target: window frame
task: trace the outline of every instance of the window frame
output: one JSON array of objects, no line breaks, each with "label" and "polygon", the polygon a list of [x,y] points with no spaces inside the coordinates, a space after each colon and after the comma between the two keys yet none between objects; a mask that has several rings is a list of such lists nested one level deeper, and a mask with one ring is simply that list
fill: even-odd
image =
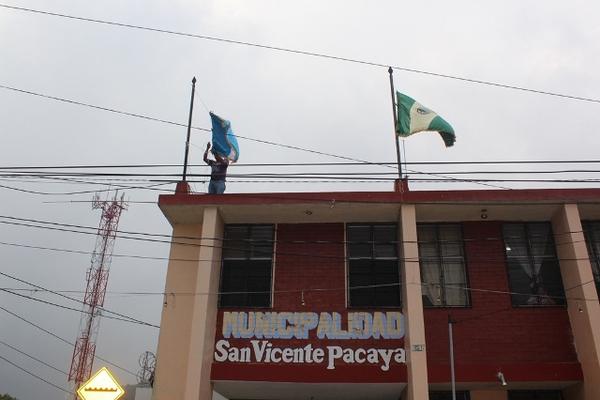
[{"label": "window frame", "polygon": [[[444,304],[438,305],[426,305],[423,301],[423,307],[426,308],[436,309],[445,308],[472,308],[471,289],[468,268],[467,254],[465,245],[464,234],[464,227],[462,222],[424,222],[422,223],[417,223],[417,242],[419,249],[419,268],[421,276],[421,281],[423,282],[422,276],[423,270],[421,263],[421,252],[420,245],[421,241],[418,236],[419,226],[431,226],[435,227],[435,232],[436,236],[435,240],[437,256],[436,257],[436,261],[438,264],[438,270],[440,278],[440,298],[442,298]],[[448,305],[446,301],[446,284],[443,280],[444,274],[443,270],[444,258],[441,245],[442,243],[439,238],[439,227],[451,225],[458,226],[460,233],[460,245],[463,269],[465,280],[466,290],[466,297],[465,295],[466,304],[462,305]],[[423,294],[422,297],[427,296]]]},{"label": "window frame", "polygon": [[[560,264],[555,242],[553,228],[550,221],[504,221],[501,226],[502,232],[502,240],[507,280],[509,287],[511,304],[513,308],[551,308],[558,307],[563,308],[567,306],[565,289],[560,269]],[[535,256],[532,247],[532,239],[533,235],[530,234],[530,227],[533,225],[540,225],[542,224],[549,226],[549,236],[552,246],[550,246],[553,252],[552,257],[543,254],[542,258],[551,259],[556,264],[562,290],[561,295],[555,295],[549,294],[546,296],[551,296],[556,301],[555,304],[523,304],[515,302],[515,296],[525,296],[525,294],[513,294],[519,292],[513,289],[513,283],[511,282],[510,267],[512,261],[519,258],[518,256],[509,257],[507,247],[506,236],[504,230],[505,225],[523,225],[525,234],[525,242],[520,245],[526,246],[528,265],[534,265]],[[530,296],[537,296],[532,293],[526,295]]]},{"label": "window frame", "polygon": [[[582,228],[583,232],[589,259],[591,265],[593,277],[594,278],[597,295],[600,299],[600,251],[597,251],[593,243],[597,241],[600,246],[600,233],[598,235],[594,235],[592,231],[596,230],[600,232],[600,220],[584,220],[582,223]],[[598,240],[593,240],[592,236],[597,236]]]},{"label": "window frame", "polygon": [[[402,277],[400,267],[400,253],[398,237],[398,224],[391,222],[382,222],[374,223],[363,222],[359,223],[344,223],[345,263],[346,269],[345,273],[346,285],[346,307],[350,309],[402,309]],[[399,303],[392,305],[385,305],[375,304],[372,298],[370,304],[366,305],[352,305],[352,290],[350,285],[351,277],[352,261],[359,261],[361,260],[367,260],[371,262],[384,261],[394,262],[395,266],[395,274],[393,275],[397,277],[397,291],[396,295]],[[348,232],[351,227],[369,227],[369,238],[371,257],[351,257],[349,236]],[[394,228],[394,241],[393,241],[395,257],[376,257],[375,253],[374,227],[378,226],[386,226]],[[384,244],[389,242],[379,242]],[[370,268],[373,269],[372,265]]]},{"label": "window frame", "polygon": [[[274,299],[273,292],[276,253],[276,242],[277,228],[276,224],[225,224],[223,234],[219,285],[218,308],[221,309],[269,309],[273,308]],[[227,292],[223,287],[226,271],[225,273],[227,260],[235,262],[244,261],[252,262],[269,261],[271,266],[268,269],[268,286],[268,305],[254,305],[248,304],[249,293],[242,293],[244,297],[243,305],[237,304],[223,304],[223,298]],[[247,232],[243,240],[250,241],[247,248],[243,250],[249,254],[243,257],[226,257],[226,241],[231,240],[226,237],[228,228],[235,227],[262,227],[271,227],[271,238],[263,241],[271,241],[271,247],[270,257],[254,257],[253,252],[254,248],[252,246],[251,231]],[[244,275],[240,278],[247,282],[248,275]],[[245,291],[248,292],[247,285]]]}]

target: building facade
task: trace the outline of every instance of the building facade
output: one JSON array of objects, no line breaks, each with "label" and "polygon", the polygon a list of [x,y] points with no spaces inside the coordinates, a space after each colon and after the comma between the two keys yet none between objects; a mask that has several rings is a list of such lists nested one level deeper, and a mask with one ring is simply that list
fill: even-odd
[{"label": "building facade", "polygon": [[600,189],[546,189],[542,190],[239,194],[215,195],[191,194],[184,190],[160,197],[159,206],[173,228],[159,340],[153,399],[211,399],[214,391],[228,399],[451,399],[452,365],[457,399],[486,400],[600,400],[600,307],[598,303],[600,240]]}]

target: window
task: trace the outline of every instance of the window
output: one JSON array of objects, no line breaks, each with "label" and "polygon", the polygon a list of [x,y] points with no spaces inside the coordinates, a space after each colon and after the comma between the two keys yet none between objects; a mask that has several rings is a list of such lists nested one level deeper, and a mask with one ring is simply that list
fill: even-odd
[{"label": "window", "polygon": [[464,257],[462,230],[460,224],[418,224],[419,257],[421,274],[423,298],[423,305],[429,307],[468,306],[469,300],[467,278]]},{"label": "window", "polygon": [[[450,391],[436,391],[434,392],[430,392],[429,395],[429,400],[452,400],[452,392]],[[470,400],[470,396],[468,391],[456,391],[456,399],[459,400]]]},{"label": "window", "polygon": [[600,296],[600,221],[591,221],[582,223],[590,261],[598,295]]},{"label": "window", "polygon": [[508,400],[562,400],[561,391],[557,390],[512,390],[508,392]]},{"label": "window", "polygon": [[518,306],[539,306],[565,304],[564,293],[559,264],[557,259],[551,227],[549,223],[508,223],[503,225],[503,234],[507,260],[509,281],[512,294],[512,304]]},{"label": "window", "polygon": [[222,259],[220,307],[269,307],[271,303],[271,291],[273,248],[273,225],[225,225]]},{"label": "window", "polygon": [[401,306],[399,268],[397,246],[397,225],[393,224],[359,225],[347,225],[348,282],[349,288],[349,307],[397,307]]}]

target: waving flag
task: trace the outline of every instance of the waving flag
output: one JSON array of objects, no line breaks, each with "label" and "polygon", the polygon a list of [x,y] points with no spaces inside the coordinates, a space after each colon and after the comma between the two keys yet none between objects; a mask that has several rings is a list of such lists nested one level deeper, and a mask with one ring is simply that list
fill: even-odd
[{"label": "waving flag", "polygon": [[396,131],[399,136],[406,137],[418,132],[427,131],[437,131],[441,136],[447,148],[453,145],[456,139],[454,131],[450,124],[443,119],[436,113],[420,104],[410,97],[396,91],[397,99],[397,111],[398,115]]},{"label": "waving flag", "polygon": [[212,124],[212,152],[228,159],[233,162],[237,161],[239,157],[239,148],[236,137],[231,129],[231,123],[211,112],[210,113]]}]

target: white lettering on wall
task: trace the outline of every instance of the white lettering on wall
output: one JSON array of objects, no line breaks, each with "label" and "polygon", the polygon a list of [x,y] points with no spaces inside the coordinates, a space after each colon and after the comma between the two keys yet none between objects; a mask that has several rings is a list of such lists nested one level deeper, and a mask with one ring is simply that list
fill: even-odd
[{"label": "white lettering on wall", "polygon": [[346,321],[343,323],[341,314],[337,313],[322,312],[318,314],[313,312],[234,312],[224,311],[223,316],[222,334],[224,338],[289,339],[308,339],[311,331],[315,331],[318,339],[340,339],[399,339],[404,337],[404,322],[403,315],[399,312],[349,312]]},{"label": "white lettering on wall", "polygon": [[[393,364],[401,364],[406,362],[404,348],[356,348],[333,345],[322,348],[309,343],[304,346],[288,347],[275,345],[268,339],[301,339],[308,340],[309,338],[339,340],[400,339],[404,337],[404,320],[401,312],[348,312],[346,320],[338,312],[237,312],[224,311],[223,316],[222,334],[224,339],[218,340],[215,346],[214,358],[216,362],[249,363],[304,364],[323,364],[326,369],[333,370],[340,364],[377,364],[382,371],[389,371]],[[228,339],[250,339],[248,346],[232,346]]]}]

